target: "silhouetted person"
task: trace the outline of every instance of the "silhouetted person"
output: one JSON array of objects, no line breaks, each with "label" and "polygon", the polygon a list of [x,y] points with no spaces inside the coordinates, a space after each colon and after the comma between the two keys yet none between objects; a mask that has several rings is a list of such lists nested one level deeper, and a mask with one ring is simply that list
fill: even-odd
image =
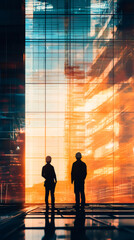
[{"label": "silhouetted person", "polygon": [[46,159],[47,164],[44,167],[43,165],[42,172],[42,177],[46,178],[45,179],[44,185],[45,187],[45,196],[46,208],[48,208],[48,202],[49,192],[51,192],[51,200],[52,208],[54,208],[55,200],[54,194],[55,190],[55,186],[57,182],[57,180],[54,168],[50,163],[51,161],[51,156],[47,156]]},{"label": "silhouetted person", "polygon": [[51,220],[49,220],[48,210],[47,212],[46,210],[45,219],[45,233],[42,239],[43,240],[56,240],[55,227],[55,226],[54,211],[51,212]]},{"label": "silhouetted person", "polygon": [[84,207],[85,205],[85,199],[84,186],[85,180],[87,173],[87,169],[86,164],[82,161],[81,160],[82,156],[80,152],[77,152],[75,156],[77,160],[73,163],[72,167],[71,176],[71,183],[75,182],[74,183],[74,190],[76,201],[76,207],[78,210],[80,203],[80,194],[81,196],[81,206]]}]

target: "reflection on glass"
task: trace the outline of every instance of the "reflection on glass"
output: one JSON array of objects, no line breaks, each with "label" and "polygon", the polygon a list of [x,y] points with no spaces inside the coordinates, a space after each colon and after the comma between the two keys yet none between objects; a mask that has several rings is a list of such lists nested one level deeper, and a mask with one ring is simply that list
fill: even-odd
[{"label": "reflection on glass", "polygon": [[83,239],[83,240],[87,239],[86,235],[85,226],[85,212],[83,211],[79,211],[77,212],[76,213],[76,218],[75,216],[74,226],[71,231],[71,240],[79,239]]},{"label": "reflection on glass", "polygon": [[[70,177],[71,167],[75,159],[75,153],[78,151],[82,152],[83,160],[87,163],[88,171],[86,183],[86,202],[133,202],[134,198],[133,192],[134,186],[134,165],[133,161],[134,151],[133,131],[134,127],[133,88],[133,68],[134,64],[133,57],[133,25],[129,23],[127,16],[131,13],[131,21],[134,17],[133,5],[130,0],[126,3],[118,0],[88,0],[56,1],[52,0],[47,2],[35,0],[26,0],[26,202],[44,202],[44,197],[43,180],[41,177],[41,170],[45,160],[46,155],[52,156],[52,160],[56,170],[58,181],[56,188],[56,202],[74,202],[73,188]],[[131,2],[131,9],[128,7]]]},{"label": "reflection on glass", "polygon": [[25,45],[25,27],[24,23],[25,19],[24,12],[24,1],[13,1],[12,3],[9,1],[1,1],[0,6],[1,17],[0,24],[0,203],[4,204],[16,202],[23,202],[25,197],[25,183],[24,160],[25,130],[25,71],[24,67],[25,51],[24,47]]},{"label": "reflection on glass", "polygon": [[50,220],[49,217],[49,213],[50,212],[46,211],[45,216],[45,228],[44,233],[45,231],[44,235],[41,240],[52,240],[50,239],[56,240],[55,227],[55,220],[54,211],[51,212]]}]

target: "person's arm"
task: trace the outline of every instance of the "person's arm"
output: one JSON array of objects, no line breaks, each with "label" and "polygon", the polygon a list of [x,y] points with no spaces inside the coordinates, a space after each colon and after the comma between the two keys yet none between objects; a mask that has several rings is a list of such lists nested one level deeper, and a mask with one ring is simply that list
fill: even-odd
[{"label": "person's arm", "polygon": [[71,176],[71,183],[73,183],[74,179],[74,165],[72,165]]},{"label": "person's arm", "polygon": [[85,163],[85,176],[84,180],[86,178],[87,174],[87,167]]},{"label": "person's arm", "polygon": [[54,177],[55,183],[57,183],[57,179],[55,171],[55,169],[53,167]]},{"label": "person's arm", "polygon": [[45,170],[43,166],[42,169],[42,175],[41,173],[42,177],[46,178],[45,174]]}]

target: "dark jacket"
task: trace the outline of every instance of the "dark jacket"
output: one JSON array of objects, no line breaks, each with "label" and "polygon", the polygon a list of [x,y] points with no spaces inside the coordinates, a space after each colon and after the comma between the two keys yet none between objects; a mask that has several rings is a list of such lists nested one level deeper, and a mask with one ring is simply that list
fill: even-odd
[{"label": "dark jacket", "polygon": [[87,174],[87,169],[86,165],[83,161],[79,160],[78,160],[74,162],[72,166],[71,177],[71,181],[73,184],[73,180],[75,182],[84,182],[85,179]]},{"label": "dark jacket", "polygon": [[47,163],[47,164],[43,166],[42,171],[42,178],[43,176],[46,180],[46,184],[53,184],[55,182],[56,184],[57,180],[56,175],[54,168],[51,164]]}]

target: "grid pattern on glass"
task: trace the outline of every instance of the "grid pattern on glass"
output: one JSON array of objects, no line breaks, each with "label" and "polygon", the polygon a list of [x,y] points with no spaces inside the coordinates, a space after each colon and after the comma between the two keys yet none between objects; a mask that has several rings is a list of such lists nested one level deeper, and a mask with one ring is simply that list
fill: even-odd
[{"label": "grid pattern on glass", "polygon": [[44,202],[43,180],[41,177],[41,169],[44,164],[46,155],[52,155],[52,163],[56,170],[58,181],[56,189],[56,202],[74,202],[73,186],[71,185],[70,176],[71,168],[72,164],[75,160],[75,154],[78,150],[82,153],[83,159],[87,164],[88,172],[85,188],[87,202],[133,202],[133,175],[134,165],[132,160],[134,152],[133,141],[133,129],[134,125],[133,118],[133,65],[133,25],[128,22],[129,10],[131,14],[131,20],[134,19],[132,8],[128,10],[128,4],[122,5],[121,1],[115,0],[92,0],[50,1],[26,0],[26,202],[37,202],[36,196],[38,193],[38,202]]},{"label": "grid pattern on glass", "polygon": [[8,0],[0,2],[0,203],[2,204],[16,202],[24,202],[25,198],[25,186],[24,157],[25,135],[25,130],[24,132],[25,124],[25,66],[25,23],[24,2],[19,0],[17,1],[11,1]]}]

